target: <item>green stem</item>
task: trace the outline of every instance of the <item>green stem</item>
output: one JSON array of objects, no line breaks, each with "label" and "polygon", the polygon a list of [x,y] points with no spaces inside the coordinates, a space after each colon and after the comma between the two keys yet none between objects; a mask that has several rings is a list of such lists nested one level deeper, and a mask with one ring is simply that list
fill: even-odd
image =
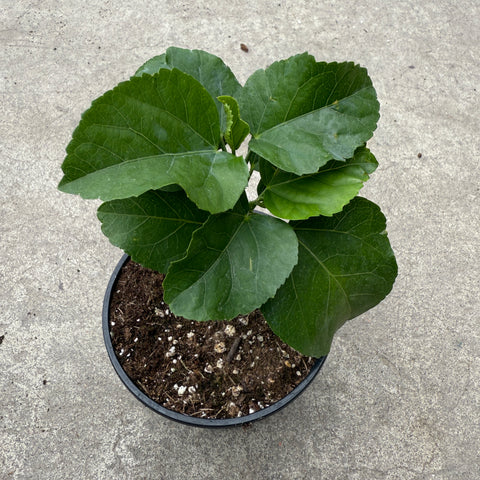
[{"label": "green stem", "polygon": [[221,142],[220,145],[221,149],[226,152],[227,151],[224,137],[222,137],[220,141]]},{"label": "green stem", "polygon": [[263,194],[260,194],[256,199],[249,202],[249,210],[252,211],[253,211],[256,206],[264,207]]}]

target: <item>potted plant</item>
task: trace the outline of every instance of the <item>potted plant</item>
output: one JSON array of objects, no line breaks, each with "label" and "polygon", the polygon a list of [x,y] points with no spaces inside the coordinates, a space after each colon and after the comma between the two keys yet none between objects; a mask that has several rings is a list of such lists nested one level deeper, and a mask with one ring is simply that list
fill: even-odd
[{"label": "potted plant", "polygon": [[[133,77],[96,99],[85,113],[74,132],[62,168],[65,175],[58,186],[61,191],[104,201],[97,211],[105,235],[142,267],[164,275],[153,280],[163,296],[160,302],[168,316],[199,322],[244,319],[252,312],[260,312],[278,339],[307,357],[321,358],[316,371],[329,351],[334,333],[342,324],[378,304],[390,292],[397,273],[397,265],[385,231],[386,221],[378,206],[357,194],[378,163],[366,145],[379,120],[379,104],[367,70],[353,63],[324,63],[305,53],[275,63],[252,74],[243,87],[221,59],[204,51],[173,48],[143,64]],[[110,327],[108,315],[117,274],[126,262],[126,256],[118,266],[106,296],[106,330]],[[256,198],[247,198],[245,190],[254,171],[259,174]],[[244,157],[237,152],[248,136],[248,151]],[[219,352],[226,356],[236,349],[224,343]],[[270,354],[266,349],[257,363],[265,362]],[[175,356],[175,344],[163,356]],[[176,386],[178,395],[184,395],[186,386]],[[169,345],[171,335],[157,343]],[[111,354],[112,361],[118,362],[119,353]],[[107,348],[111,337],[106,333]],[[246,421],[256,418],[256,411]]]}]

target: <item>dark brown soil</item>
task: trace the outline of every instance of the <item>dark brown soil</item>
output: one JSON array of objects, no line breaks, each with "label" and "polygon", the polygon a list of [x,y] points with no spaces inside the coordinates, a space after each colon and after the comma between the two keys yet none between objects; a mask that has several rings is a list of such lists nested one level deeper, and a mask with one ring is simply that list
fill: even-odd
[{"label": "dark brown soil", "polygon": [[112,341],[117,357],[128,375],[150,398],[168,409],[203,418],[232,418],[255,412],[278,401],[295,388],[309,372],[314,363],[314,359],[303,356],[286,345],[273,333],[258,310],[230,321],[197,322],[174,316],[163,301],[162,275],[129,261],[121,271],[113,294],[110,311],[110,324]]}]

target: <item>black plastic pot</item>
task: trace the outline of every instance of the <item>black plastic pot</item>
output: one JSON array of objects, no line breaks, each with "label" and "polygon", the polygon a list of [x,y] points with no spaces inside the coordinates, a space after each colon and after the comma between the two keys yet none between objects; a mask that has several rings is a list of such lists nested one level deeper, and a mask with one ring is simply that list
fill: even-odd
[{"label": "black plastic pot", "polygon": [[104,340],[110,360],[116,372],[129,391],[139,400],[145,405],[163,416],[178,422],[192,426],[213,428],[237,426],[247,424],[266,417],[278,411],[299,396],[312,381],[318,373],[325,362],[326,356],[318,359],[307,376],[297,387],[281,400],[263,409],[251,414],[240,417],[227,419],[218,419],[198,418],[179,413],[168,409],[155,402],[139,389],[135,384],[128,376],[122,367],[114,351],[111,339],[110,332],[109,312],[112,292],[115,287],[118,275],[121,269],[130,258],[128,255],[124,255],[114,270],[108,285],[104,299],[102,318]]}]

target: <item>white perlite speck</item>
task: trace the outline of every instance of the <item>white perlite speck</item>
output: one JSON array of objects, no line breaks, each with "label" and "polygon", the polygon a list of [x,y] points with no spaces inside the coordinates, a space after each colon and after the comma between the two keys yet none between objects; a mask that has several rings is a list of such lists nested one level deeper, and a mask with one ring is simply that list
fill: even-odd
[{"label": "white perlite speck", "polygon": [[232,389],[232,394],[234,397],[238,397],[243,390],[243,387],[239,385],[237,386],[233,386]]},{"label": "white perlite speck", "polygon": [[209,364],[207,364],[204,369],[205,372],[208,373],[213,373],[213,367]]},{"label": "white perlite speck", "polygon": [[182,395],[186,392],[187,388],[186,386],[180,386],[178,389],[178,395]]},{"label": "white perlite speck", "polygon": [[230,324],[228,324],[225,328],[225,334],[230,337],[234,336],[236,332],[236,330],[234,326]]}]

